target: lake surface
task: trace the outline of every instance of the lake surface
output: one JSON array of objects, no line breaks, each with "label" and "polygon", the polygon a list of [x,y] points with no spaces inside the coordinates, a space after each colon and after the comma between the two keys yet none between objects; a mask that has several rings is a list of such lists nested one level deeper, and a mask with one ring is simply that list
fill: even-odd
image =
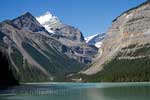
[{"label": "lake surface", "polygon": [[0,100],[150,100],[150,83],[41,83],[37,84],[29,84],[21,85],[16,87],[10,88],[7,90],[0,91]]}]

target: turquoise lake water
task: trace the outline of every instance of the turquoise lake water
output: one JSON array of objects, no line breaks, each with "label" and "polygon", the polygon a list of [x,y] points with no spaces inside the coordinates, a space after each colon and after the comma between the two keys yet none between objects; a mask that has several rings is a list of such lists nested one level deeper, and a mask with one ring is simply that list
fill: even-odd
[{"label": "turquoise lake water", "polygon": [[0,100],[150,100],[150,83],[44,83],[38,84],[26,84],[11,88],[10,88],[7,90],[0,91]]}]

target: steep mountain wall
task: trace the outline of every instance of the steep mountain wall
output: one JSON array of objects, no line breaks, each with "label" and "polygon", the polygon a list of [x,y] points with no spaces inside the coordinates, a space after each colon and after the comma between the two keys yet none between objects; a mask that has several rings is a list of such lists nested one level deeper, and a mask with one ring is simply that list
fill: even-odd
[{"label": "steep mountain wall", "polygon": [[[113,21],[112,25],[108,30],[106,37],[103,42],[102,49],[102,56],[99,57],[96,62],[92,64],[92,67],[91,67],[82,73],[84,73],[89,75],[94,74],[102,70],[105,63],[109,61],[117,55],[119,51],[123,48],[128,47],[132,45],[144,45],[148,43],[150,43],[150,3],[148,2],[144,2],[144,3],[127,11],[123,13]],[[136,49],[136,46],[135,47]]]}]

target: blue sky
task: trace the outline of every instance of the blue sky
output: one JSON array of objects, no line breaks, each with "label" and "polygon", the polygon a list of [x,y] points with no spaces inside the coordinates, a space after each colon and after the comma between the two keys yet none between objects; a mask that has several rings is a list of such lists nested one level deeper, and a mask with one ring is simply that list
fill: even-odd
[{"label": "blue sky", "polygon": [[35,16],[38,16],[48,11],[52,12],[55,15],[66,24],[72,25],[78,28],[83,32],[84,36],[89,36],[97,33],[98,32],[106,32],[108,28],[111,24],[112,20],[123,12],[147,0],[1,0],[0,7],[0,11],[1,15],[0,17],[0,21],[2,21],[6,19],[11,19],[16,17],[27,11],[31,13]]}]

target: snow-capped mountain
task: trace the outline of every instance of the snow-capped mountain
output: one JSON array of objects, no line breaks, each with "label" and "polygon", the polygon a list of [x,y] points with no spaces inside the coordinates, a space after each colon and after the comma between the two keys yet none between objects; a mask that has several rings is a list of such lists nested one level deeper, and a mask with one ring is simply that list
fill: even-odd
[{"label": "snow-capped mountain", "polygon": [[85,38],[86,42],[90,45],[93,45],[97,47],[98,48],[100,48],[102,44],[102,40],[104,39],[106,34],[104,33],[102,33],[98,34],[100,33],[93,35],[89,37]]},{"label": "snow-capped mountain", "polygon": [[48,12],[46,12],[46,13],[38,17],[35,18],[41,23],[39,24],[43,25],[49,32],[54,34],[55,33],[54,30],[58,29],[56,28],[60,28],[64,26],[66,26],[57,18],[59,17],[54,16],[52,13]]},{"label": "snow-capped mountain", "polygon": [[38,17],[36,17],[36,18],[42,26],[43,25],[50,33],[54,33],[50,36],[52,37],[59,41],[60,42],[64,45],[70,48],[73,52],[71,54],[67,52],[68,53],[64,53],[66,54],[70,57],[77,60],[77,61],[85,63],[91,63],[93,60],[98,51],[98,49],[92,46],[90,46],[85,42],[84,37],[81,31],[75,27],[70,25],[66,24],[59,20],[59,18],[53,15],[49,12],[46,12],[45,14]]},{"label": "snow-capped mountain", "polygon": [[[67,57],[67,53],[69,55],[75,56],[71,48],[67,46],[62,44],[61,42],[56,39],[53,38],[49,33],[36,19],[31,13],[28,12],[12,20],[8,20],[3,22],[0,22],[0,58],[2,57],[1,54],[2,50],[4,54],[8,56],[8,61],[10,61],[9,70],[11,69],[15,78],[20,82],[30,82],[32,79],[32,82],[43,81],[52,81],[57,80],[61,75],[61,78],[65,77],[68,74],[77,72],[81,70],[85,65],[74,59],[68,56]],[[2,67],[1,69],[6,66],[1,66]]]}]

